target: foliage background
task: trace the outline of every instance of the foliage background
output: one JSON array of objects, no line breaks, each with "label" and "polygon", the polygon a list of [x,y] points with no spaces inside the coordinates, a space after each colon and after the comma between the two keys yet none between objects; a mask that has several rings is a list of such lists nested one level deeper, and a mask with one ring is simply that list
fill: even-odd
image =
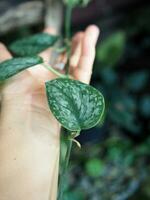
[{"label": "foliage background", "polygon": [[[98,24],[101,30],[101,36],[97,48],[97,53],[92,82],[94,86],[102,91],[105,97],[107,108],[103,125],[99,124],[99,126],[81,135],[79,139],[83,145],[82,150],[74,150],[74,157],[71,170],[74,176],[70,178],[71,187],[70,188],[70,195],[74,194],[74,199],[104,200],[145,200],[150,199],[149,159],[150,153],[150,147],[149,143],[150,139],[150,74],[149,66],[150,34],[149,24],[150,22],[150,4],[145,1],[120,1],[117,5],[117,1],[103,1],[99,2],[93,1],[88,9],[94,14],[91,14],[92,22]],[[76,25],[76,16],[78,11],[75,11],[74,22]],[[81,19],[86,25],[87,21],[86,17]],[[68,199],[73,199],[69,196]]]},{"label": "foliage background", "polygon": [[[79,8],[74,11],[72,22],[73,32],[83,29],[89,24],[97,24],[101,30],[101,36],[98,43],[96,58],[92,80],[92,85],[103,92],[106,102],[106,110],[104,123],[99,125],[95,128],[82,133],[78,139],[82,145],[82,151],[74,146],[68,182],[66,183],[66,195],[65,200],[149,200],[150,198],[150,113],[150,68],[149,64],[150,60],[150,2],[143,0],[125,0],[121,1],[115,0],[93,0],[87,8]],[[29,27],[23,27],[13,32],[0,37],[0,40],[7,44],[19,37],[23,37],[41,31],[43,26],[42,23],[37,26]],[[63,150],[65,153],[65,144],[62,144]]]}]

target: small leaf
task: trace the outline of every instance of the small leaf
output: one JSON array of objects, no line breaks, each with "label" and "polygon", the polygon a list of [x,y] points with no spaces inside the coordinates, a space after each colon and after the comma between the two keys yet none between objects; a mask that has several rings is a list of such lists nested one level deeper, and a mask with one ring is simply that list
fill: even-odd
[{"label": "small leaf", "polygon": [[86,171],[88,174],[89,175],[92,177],[97,177],[103,174],[104,170],[104,163],[100,160],[98,158],[94,158],[92,159],[91,159],[87,162],[85,168],[86,166]]},{"label": "small leaf", "polygon": [[141,91],[143,88],[144,90],[144,88],[148,82],[149,78],[149,72],[146,70],[142,70],[144,71],[137,71],[127,77],[127,79],[126,84],[128,88],[132,91],[137,92]]},{"label": "small leaf", "polygon": [[103,116],[104,112],[104,99],[102,95],[99,91],[92,87],[88,85],[75,80],[59,78],[46,83],[46,89],[49,106],[52,112],[56,118],[61,124],[61,125],[69,130],[74,131],[78,131],[91,128],[95,126],[99,123]]},{"label": "small leaf", "polygon": [[42,58],[38,56],[33,56],[35,57],[29,57],[17,58],[13,58],[5,61],[1,63],[0,64],[0,81],[4,81],[4,80],[9,78],[14,75],[30,67],[34,66],[38,64],[43,63],[43,59]]},{"label": "small leaf", "polygon": [[115,84],[118,80],[117,73],[111,68],[109,68],[105,67],[107,68],[102,68],[100,73],[102,81],[107,85],[113,86],[111,85]]},{"label": "small leaf", "polygon": [[100,61],[104,66],[108,66],[113,67],[119,62],[124,52],[125,47],[126,37],[124,32],[116,32],[107,38],[103,43],[98,46],[97,53],[97,57],[98,61]]},{"label": "small leaf", "polygon": [[42,33],[18,40],[11,44],[9,48],[15,55],[20,56],[27,56],[36,55],[41,52],[50,47],[51,46],[53,46],[58,39],[58,36],[50,35],[46,33]]},{"label": "small leaf", "polygon": [[144,95],[141,100],[139,106],[141,113],[143,116],[149,118],[150,116],[150,95]]}]

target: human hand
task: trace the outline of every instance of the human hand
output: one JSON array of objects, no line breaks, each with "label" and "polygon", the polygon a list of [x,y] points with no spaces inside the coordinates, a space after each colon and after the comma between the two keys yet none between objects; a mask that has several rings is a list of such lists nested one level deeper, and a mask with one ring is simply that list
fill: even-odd
[{"label": "human hand", "polygon": [[[38,200],[56,199],[59,156],[59,138],[60,126],[49,110],[46,97],[44,86],[45,81],[54,79],[56,76],[44,68],[40,64],[34,68],[31,68],[7,80],[1,89],[1,102],[0,125],[0,163],[1,161],[0,170],[0,188],[1,200],[26,200],[24,199],[33,200]],[[71,75],[76,79],[86,83],[89,83],[91,77],[93,64],[95,56],[95,47],[99,33],[98,27],[90,26],[83,32],[77,33],[72,40],[72,54],[70,62]],[[2,43],[0,46],[0,62],[5,60],[11,58],[11,55]],[[51,48],[41,53],[41,57],[47,62],[49,62],[49,57],[51,52]],[[57,62],[65,61],[65,57],[61,55]],[[53,29],[49,28],[45,30],[48,33],[54,33]]]}]

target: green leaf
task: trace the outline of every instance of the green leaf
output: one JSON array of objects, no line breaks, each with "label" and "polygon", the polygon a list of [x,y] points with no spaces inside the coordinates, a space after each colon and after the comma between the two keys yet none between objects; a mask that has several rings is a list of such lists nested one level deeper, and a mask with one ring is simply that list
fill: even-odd
[{"label": "green leaf", "polygon": [[18,40],[11,44],[9,48],[15,55],[20,56],[27,56],[36,55],[41,52],[50,47],[51,46],[53,46],[58,39],[58,36],[50,35],[46,33],[42,33]]},{"label": "green leaf", "polygon": [[139,124],[134,121],[136,121],[135,118],[136,120],[135,116],[136,117],[135,113],[132,112],[128,110],[122,109],[124,110],[120,110],[115,107],[117,106],[112,106],[110,110],[109,108],[109,116],[110,118],[113,122],[114,123],[134,133],[138,133],[140,130],[140,124]]},{"label": "green leaf", "polygon": [[111,85],[115,84],[117,84],[115,83],[119,80],[118,79],[116,72],[111,68],[109,68],[105,67],[107,68],[102,68],[100,73],[102,81],[107,85],[113,86]]},{"label": "green leaf", "polygon": [[135,72],[127,77],[126,84],[128,88],[132,91],[137,92],[141,91],[143,88],[144,90],[144,88],[148,82],[149,78],[149,72],[146,70],[142,70],[144,71],[139,71]]},{"label": "green leaf", "polygon": [[9,78],[14,75],[30,67],[34,66],[38,64],[43,63],[43,59],[42,58],[38,56],[33,56],[35,57],[29,57],[17,58],[13,58],[5,61],[1,63],[0,64],[0,81],[4,81],[4,80]]},{"label": "green leaf", "polygon": [[46,89],[48,100],[49,106],[52,112],[56,118],[61,124],[64,127],[69,130],[74,131],[78,131],[91,128],[95,126],[101,121],[102,117],[103,117],[105,104],[104,103],[104,99],[102,95],[99,91],[92,87],[88,85],[75,80],[59,78],[46,83]]},{"label": "green leaf", "polygon": [[125,48],[125,44],[126,40],[125,33],[123,32],[116,32],[109,37],[102,43],[98,46],[97,53],[97,57],[98,61],[100,61],[103,65],[107,66],[111,66],[112,67],[116,65],[120,59],[123,54]]},{"label": "green leaf", "polygon": [[139,106],[141,112],[143,116],[149,118],[150,116],[150,95],[144,95],[141,100]]},{"label": "green leaf", "polygon": [[104,163],[97,158],[94,158],[92,159],[87,162],[85,168],[86,166],[86,171],[88,174],[89,175],[92,177],[98,177],[98,176],[103,174],[104,170]]}]

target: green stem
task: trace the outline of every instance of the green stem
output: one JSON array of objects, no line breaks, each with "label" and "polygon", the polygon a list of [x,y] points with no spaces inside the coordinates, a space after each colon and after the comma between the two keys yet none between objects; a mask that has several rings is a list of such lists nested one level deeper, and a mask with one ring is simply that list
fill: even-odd
[{"label": "green stem", "polygon": [[67,57],[66,70],[66,76],[69,77],[69,73],[70,61],[71,50],[67,50]]},{"label": "green stem", "polygon": [[67,6],[66,10],[65,21],[65,36],[67,40],[70,40],[71,36],[71,23],[72,9],[73,9],[72,6]]},{"label": "green stem", "polygon": [[60,73],[49,65],[45,64],[46,63],[41,64],[47,69],[52,72],[56,75],[61,78],[64,78],[69,77],[65,75]]},{"label": "green stem", "polygon": [[73,141],[70,139],[69,138],[67,146],[67,150],[66,154],[65,159],[63,162],[62,171],[60,175],[59,183],[59,187],[58,196],[57,200],[63,200],[64,188],[64,182],[66,177],[66,173],[68,168],[70,156],[71,152],[72,146]]},{"label": "green stem", "polygon": [[66,75],[70,74],[69,73],[69,67],[70,61],[71,49],[70,45],[71,35],[71,23],[72,9],[73,9],[72,6],[67,6],[65,20],[65,34],[67,45],[67,58],[66,71]]},{"label": "green stem", "polygon": [[[70,47],[71,41],[71,21],[72,11],[73,7],[71,6],[67,6],[66,10],[65,23],[65,33],[67,48],[67,57],[66,72],[66,76],[69,77],[69,69],[70,63],[71,49],[71,45]],[[67,145],[67,150],[66,154],[65,159],[62,164],[62,170],[60,176],[59,183],[59,187],[58,196],[57,200],[63,200],[64,190],[64,184],[68,167],[72,146],[73,141],[72,138],[68,138]],[[71,133],[67,133],[70,135],[71,135]]]}]

